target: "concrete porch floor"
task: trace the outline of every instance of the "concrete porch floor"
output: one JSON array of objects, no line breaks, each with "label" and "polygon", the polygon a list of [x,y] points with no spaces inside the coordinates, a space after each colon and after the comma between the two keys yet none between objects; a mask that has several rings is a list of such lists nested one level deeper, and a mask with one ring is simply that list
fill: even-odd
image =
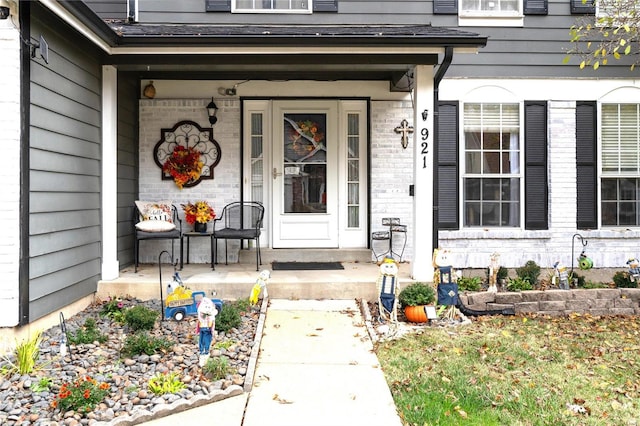
[{"label": "concrete porch floor", "polygon": [[[342,262],[345,270],[272,271],[271,263],[263,262],[261,269],[271,270],[271,278],[268,284],[269,297],[273,299],[350,299],[363,298],[367,300],[377,300],[376,282],[379,272],[378,264],[371,262]],[[209,264],[185,264],[182,271],[178,271],[185,286],[193,290],[205,290],[206,294],[229,300],[249,297],[250,292],[258,277],[254,263],[217,264],[214,272]],[[134,272],[133,266],[122,269],[118,279],[107,281],[99,281],[96,296],[102,300],[110,296],[130,295],[144,300],[160,298],[160,286],[159,269],[157,264],[139,264],[138,273]],[[409,263],[399,263],[399,280],[401,288],[411,281],[410,275],[411,267]],[[163,293],[166,297],[166,284],[172,280],[173,268],[170,264],[162,264]]]}]

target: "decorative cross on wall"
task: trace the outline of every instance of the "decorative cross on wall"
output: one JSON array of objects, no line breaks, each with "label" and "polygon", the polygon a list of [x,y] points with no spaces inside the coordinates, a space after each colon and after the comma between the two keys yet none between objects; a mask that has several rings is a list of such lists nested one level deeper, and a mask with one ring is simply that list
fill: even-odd
[{"label": "decorative cross on wall", "polygon": [[401,142],[403,149],[406,149],[408,144],[408,136],[414,132],[414,127],[408,125],[408,121],[404,118],[401,122],[400,126],[396,127],[394,131],[399,134],[402,134],[401,138]]}]

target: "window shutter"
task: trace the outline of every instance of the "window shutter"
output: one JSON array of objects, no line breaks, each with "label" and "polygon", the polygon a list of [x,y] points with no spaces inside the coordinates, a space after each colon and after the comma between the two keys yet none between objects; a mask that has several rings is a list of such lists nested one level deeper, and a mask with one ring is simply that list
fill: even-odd
[{"label": "window shutter", "polygon": [[524,6],[523,10],[525,15],[548,15],[548,0],[524,0]]},{"label": "window shutter", "polygon": [[547,167],[547,101],[524,101],[525,115],[524,133],[525,141],[525,182],[525,229],[532,230],[541,230],[548,229],[548,190]]},{"label": "window shutter", "polygon": [[206,12],[231,12],[231,0],[206,0]]},{"label": "window shutter", "polygon": [[595,0],[586,0],[586,3],[583,3],[582,0],[570,0],[571,10],[571,14],[590,14],[595,15]]},{"label": "window shutter", "polygon": [[433,11],[434,14],[458,14],[458,0],[434,0],[433,5],[434,10]]},{"label": "window shutter", "polygon": [[440,101],[438,105],[437,126],[436,132],[437,156],[436,160],[437,174],[437,220],[439,229],[455,230],[459,228],[459,172],[458,168],[459,146],[459,103],[455,101]]},{"label": "window shutter", "polygon": [[577,174],[576,178],[577,184],[577,229],[597,229],[597,153],[596,146],[597,124],[596,102],[576,102],[576,166]]},{"label": "window shutter", "polygon": [[338,0],[313,0],[313,12],[338,12]]}]

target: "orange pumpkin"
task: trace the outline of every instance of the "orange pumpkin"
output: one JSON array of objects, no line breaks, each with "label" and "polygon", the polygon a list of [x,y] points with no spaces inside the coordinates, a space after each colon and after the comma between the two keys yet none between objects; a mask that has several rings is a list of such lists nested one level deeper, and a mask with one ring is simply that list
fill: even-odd
[{"label": "orange pumpkin", "polygon": [[408,306],[404,308],[404,312],[406,317],[408,321],[416,323],[424,323],[428,321],[427,315],[426,314],[424,305],[420,305],[416,306]]}]

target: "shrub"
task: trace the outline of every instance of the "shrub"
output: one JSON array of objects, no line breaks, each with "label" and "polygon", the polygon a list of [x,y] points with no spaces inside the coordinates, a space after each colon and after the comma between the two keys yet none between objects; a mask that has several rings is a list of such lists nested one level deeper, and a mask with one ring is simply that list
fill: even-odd
[{"label": "shrub", "polygon": [[215,330],[221,332],[226,332],[241,325],[242,321],[238,308],[233,304],[224,304],[220,313],[217,315],[215,323]]},{"label": "shrub", "polygon": [[514,278],[509,278],[507,281],[507,290],[512,292],[519,291],[532,290],[533,286],[527,278],[516,277]]},{"label": "shrub", "polygon": [[244,299],[239,299],[234,302],[233,303],[240,312],[249,312],[250,310],[251,304],[250,306],[249,298],[242,298]]},{"label": "shrub", "polygon": [[399,301],[403,307],[433,304],[435,300],[435,291],[431,285],[421,282],[417,282],[409,285],[401,291],[398,297]]},{"label": "shrub", "polygon": [[141,330],[152,330],[159,313],[141,305],[137,305],[126,310],[124,316],[125,322],[133,332]]},{"label": "shrub", "polygon": [[520,278],[529,282],[531,286],[537,283],[540,272],[540,267],[532,260],[528,260],[524,266],[516,269],[516,275]]},{"label": "shrub", "polygon": [[[498,282],[501,280],[506,280],[508,277],[508,269],[502,266],[500,266],[497,272],[496,277],[496,278]],[[487,282],[489,281],[491,277],[490,278],[489,270],[491,269],[487,268],[485,269]]]},{"label": "shrub", "polygon": [[109,299],[104,304],[102,308],[101,315],[105,316],[120,324],[124,323],[124,304],[122,299],[109,297]]},{"label": "shrub", "polygon": [[616,288],[637,288],[637,283],[631,280],[629,273],[625,271],[619,271],[614,274],[613,278]]},{"label": "shrub", "polygon": [[37,382],[31,386],[31,390],[36,393],[41,392],[48,392],[50,389],[53,383],[53,379],[49,377],[41,377],[38,382]]},{"label": "shrub", "polygon": [[123,356],[132,356],[144,354],[151,355],[161,351],[168,351],[173,345],[173,343],[165,339],[152,337],[143,332],[134,335],[128,336],[122,349]]},{"label": "shrub", "polygon": [[70,343],[75,344],[81,344],[92,343],[96,341],[103,343],[107,341],[108,337],[100,332],[96,327],[96,323],[94,319],[90,318],[87,318],[83,327],[79,329],[74,333],[69,333],[68,336]]},{"label": "shrub", "polygon": [[148,386],[150,391],[157,395],[163,395],[169,393],[177,393],[186,388],[185,384],[181,381],[176,372],[170,373],[157,373],[149,379]]},{"label": "shrub", "polygon": [[229,366],[227,358],[223,357],[217,357],[209,359],[203,368],[203,373],[209,378],[214,381],[223,379],[234,370]]},{"label": "shrub", "polygon": [[62,384],[60,390],[51,403],[52,408],[59,408],[63,412],[73,410],[79,412],[89,412],[93,410],[95,406],[102,402],[108,393],[109,387],[108,383],[98,383],[89,376],[84,376],[76,380],[72,383],[66,382]]},{"label": "shrub", "polygon": [[497,273],[497,279],[499,280],[508,278],[508,269],[504,267],[500,266]]},{"label": "shrub", "polygon": [[460,291],[476,291],[480,290],[482,281],[480,277],[460,277],[457,281],[458,286]]}]

